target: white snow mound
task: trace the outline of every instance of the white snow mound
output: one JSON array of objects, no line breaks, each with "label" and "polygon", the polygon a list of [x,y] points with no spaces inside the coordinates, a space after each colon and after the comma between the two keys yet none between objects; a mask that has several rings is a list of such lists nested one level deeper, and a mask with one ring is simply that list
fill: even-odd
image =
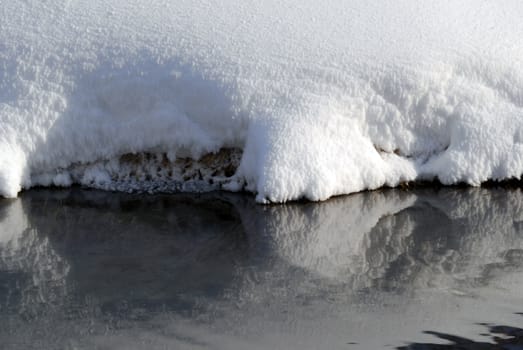
[{"label": "white snow mound", "polygon": [[[113,0],[69,1],[12,0],[3,2],[0,11],[0,196],[13,197],[23,188],[50,184],[67,186],[75,182],[102,188],[118,177],[118,158],[128,154],[158,154],[175,164],[177,159],[194,159],[226,149],[242,149],[241,159],[234,175],[218,183],[227,190],[246,189],[256,193],[258,201],[281,202],[305,197],[312,200],[416,180],[436,178],[446,184],[464,182],[475,186],[487,180],[519,179],[523,172],[523,1],[518,0],[493,1],[361,0],[265,0],[191,0],[163,1]],[[110,171],[92,173],[94,168],[106,169],[112,163]],[[79,175],[79,169],[89,169],[89,174]]]}]

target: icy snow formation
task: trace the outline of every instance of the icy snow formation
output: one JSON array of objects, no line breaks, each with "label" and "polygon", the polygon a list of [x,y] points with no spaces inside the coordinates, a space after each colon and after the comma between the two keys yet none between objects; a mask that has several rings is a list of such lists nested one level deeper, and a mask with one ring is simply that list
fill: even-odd
[{"label": "icy snow formation", "polygon": [[[446,184],[465,182],[475,186],[489,179],[519,178],[523,172],[523,4],[520,0],[493,1],[357,0],[315,0],[262,1],[241,0],[166,1],[162,0],[56,1],[16,0],[2,2],[0,13],[0,195],[13,198],[21,189],[41,184],[68,185],[75,182],[97,187],[122,189],[120,185],[109,185],[119,177],[118,159],[127,154],[152,154],[173,164],[182,158],[198,159],[223,149],[240,149],[243,154],[234,175],[218,181],[220,187],[231,190],[247,189],[257,194],[258,201],[285,201],[304,197],[312,200],[414,180],[436,178]],[[149,182],[157,181],[154,171]]]}]

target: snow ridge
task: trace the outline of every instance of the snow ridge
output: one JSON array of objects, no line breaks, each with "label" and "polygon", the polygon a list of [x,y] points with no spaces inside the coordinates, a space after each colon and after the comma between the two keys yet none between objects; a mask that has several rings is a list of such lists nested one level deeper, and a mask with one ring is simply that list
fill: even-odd
[{"label": "snow ridge", "polygon": [[[127,154],[163,154],[174,164],[185,158],[196,159],[228,149],[241,149],[241,158],[233,176],[215,178],[223,189],[252,191],[260,202],[281,202],[302,198],[320,201],[334,195],[435,178],[447,185],[462,182],[475,186],[487,180],[520,179],[523,169],[523,2],[514,0],[500,2],[475,0],[430,2],[426,1],[301,0],[256,2],[250,0],[154,1],[122,0],[78,2],[59,0],[51,2],[13,0],[3,5],[0,14],[0,195],[13,198],[22,189],[37,185],[82,183],[78,169],[91,169],[94,164],[107,164]],[[128,190],[121,182],[107,185],[108,176],[84,184],[102,188]],[[113,167],[109,182],[126,176]],[[149,188],[149,184],[132,179],[133,186]],[[232,162],[224,158],[223,170]]]}]

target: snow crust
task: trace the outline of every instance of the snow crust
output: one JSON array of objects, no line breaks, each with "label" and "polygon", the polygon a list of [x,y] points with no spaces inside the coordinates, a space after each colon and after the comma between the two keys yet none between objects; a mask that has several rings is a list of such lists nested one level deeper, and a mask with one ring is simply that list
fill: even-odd
[{"label": "snow crust", "polygon": [[[118,177],[118,167],[104,172],[105,164],[126,154],[143,153],[165,154],[174,164],[178,158],[198,158],[230,147],[244,150],[236,173],[219,186],[229,190],[246,189],[255,193],[258,201],[282,202],[305,197],[312,200],[416,180],[437,178],[445,184],[464,182],[475,186],[487,180],[519,179],[523,170],[523,3],[519,0],[495,1],[355,0],[297,1],[205,0],[201,1],[127,0],[57,1],[15,0],[3,3],[0,12],[0,195],[13,198],[21,189],[50,184],[67,186],[75,182],[101,188]],[[90,169],[87,175],[71,174],[71,169]]]}]

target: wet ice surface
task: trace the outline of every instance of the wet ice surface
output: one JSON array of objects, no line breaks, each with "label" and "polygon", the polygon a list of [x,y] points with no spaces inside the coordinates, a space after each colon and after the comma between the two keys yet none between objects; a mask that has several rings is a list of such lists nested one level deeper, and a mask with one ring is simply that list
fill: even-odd
[{"label": "wet ice surface", "polygon": [[31,190],[12,200],[0,199],[0,342],[5,349],[402,349],[522,349],[523,308],[523,193],[517,189],[449,189],[408,191],[392,190],[364,193],[332,199],[323,203],[303,203],[272,206],[257,206],[249,196],[222,194],[192,195],[129,195],[74,189],[66,190]]}]

